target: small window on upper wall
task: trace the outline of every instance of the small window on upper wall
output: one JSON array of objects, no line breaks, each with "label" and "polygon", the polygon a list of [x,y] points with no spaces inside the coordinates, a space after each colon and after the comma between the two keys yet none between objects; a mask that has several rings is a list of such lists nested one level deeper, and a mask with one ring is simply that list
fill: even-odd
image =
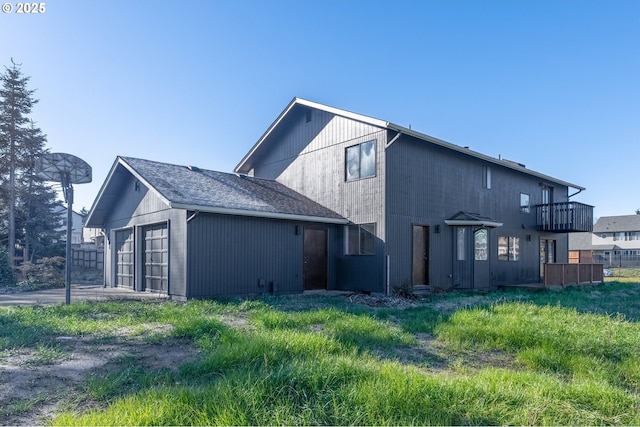
[{"label": "small window on upper wall", "polygon": [[491,171],[490,167],[484,165],[483,170],[483,188],[487,189],[491,189]]},{"label": "small window on upper wall", "polygon": [[521,192],[520,197],[520,212],[524,214],[529,214],[530,212],[530,204],[529,195]]},{"label": "small window on upper wall", "polygon": [[346,148],[345,165],[346,181],[374,177],[376,173],[375,141],[371,140],[351,147]]}]

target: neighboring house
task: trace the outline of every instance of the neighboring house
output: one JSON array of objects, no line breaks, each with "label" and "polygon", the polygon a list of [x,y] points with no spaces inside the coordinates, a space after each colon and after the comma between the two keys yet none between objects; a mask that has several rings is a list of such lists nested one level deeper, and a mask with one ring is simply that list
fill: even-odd
[{"label": "neighboring house", "polygon": [[[83,230],[84,216],[74,211],[72,213],[71,244],[81,244],[83,241]],[[54,209],[54,214],[60,216],[60,227],[57,228],[56,231],[64,231],[64,234],[62,236],[62,241],[66,242],[67,235],[66,234],[67,229],[68,213],[66,206],[56,206]]]},{"label": "neighboring house", "polygon": [[599,218],[595,224],[592,233],[577,233],[570,236],[569,244],[570,254],[573,262],[585,263],[600,263],[606,266],[621,267],[631,267],[640,266],[640,215],[609,216]]},{"label": "neighboring house", "polygon": [[[592,207],[569,200],[585,188],[536,172],[516,162],[498,159],[374,118],[295,98],[235,168],[235,175],[118,157],[90,212],[86,226],[103,228],[108,240],[107,285],[159,290],[182,298],[254,294],[267,291],[296,292],[314,288],[388,293],[400,285],[417,289],[477,289],[541,281],[545,263],[568,263],[568,233],[593,230]],[[150,260],[154,240],[164,255],[162,266],[155,266],[159,255]],[[163,278],[163,285],[154,285],[155,276]],[[288,201],[297,200],[295,209],[290,211]]]}]

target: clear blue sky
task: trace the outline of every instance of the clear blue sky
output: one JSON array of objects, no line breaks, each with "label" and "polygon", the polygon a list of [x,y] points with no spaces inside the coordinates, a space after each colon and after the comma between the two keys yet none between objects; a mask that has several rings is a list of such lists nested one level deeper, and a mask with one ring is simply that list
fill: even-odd
[{"label": "clear blue sky", "polygon": [[233,168],[294,96],[390,121],[488,155],[519,161],[529,168],[588,188],[575,199],[596,206],[595,216],[633,214],[640,205],[640,0],[432,1],[216,1],[58,0],[45,2],[45,12],[38,15],[0,14],[0,65],[9,66],[11,58],[21,65],[40,101],[32,115],[47,137],[52,152],[67,152],[86,160],[93,168],[94,183],[76,186],[75,209],[90,208],[117,154],[232,172]]}]

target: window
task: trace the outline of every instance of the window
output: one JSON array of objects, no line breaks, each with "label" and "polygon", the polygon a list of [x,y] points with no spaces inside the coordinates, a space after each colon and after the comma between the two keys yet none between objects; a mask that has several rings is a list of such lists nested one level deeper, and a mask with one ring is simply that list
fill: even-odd
[{"label": "window", "polygon": [[498,260],[503,261],[519,261],[519,238],[510,236],[502,236],[498,238]]},{"label": "window", "polygon": [[622,240],[620,241],[624,240],[624,237],[625,233],[623,232],[617,232],[613,233],[613,240],[615,241]]},{"label": "window", "polygon": [[346,181],[374,177],[376,172],[375,141],[372,140],[346,149],[346,158],[345,165]]},{"label": "window", "polygon": [[521,192],[520,197],[520,212],[523,214],[530,214],[530,204],[529,195]]},{"label": "window", "polygon": [[369,224],[349,225],[346,228],[347,235],[345,251],[346,255],[375,255],[375,241],[376,223],[367,223]]},{"label": "window", "polygon": [[632,232],[625,232],[624,235],[625,235],[625,239],[623,240],[627,241],[638,240],[638,234],[640,234],[640,233]]},{"label": "window", "polygon": [[474,234],[474,243],[475,261],[484,261],[488,260],[488,243],[487,239],[488,237],[488,233],[487,229],[478,229]]},{"label": "window", "polygon": [[462,227],[457,227],[457,261],[466,261],[466,228]]},{"label": "window", "polygon": [[490,167],[484,165],[483,170],[483,188],[487,189],[491,189],[491,171]]}]

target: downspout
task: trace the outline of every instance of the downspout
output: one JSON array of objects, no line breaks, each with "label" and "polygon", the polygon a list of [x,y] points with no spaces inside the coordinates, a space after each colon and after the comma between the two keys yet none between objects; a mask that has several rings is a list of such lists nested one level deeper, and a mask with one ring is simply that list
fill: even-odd
[{"label": "downspout", "polygon": [[198,210],[196,210],[191,216],[187,218],[186,222],[188,223],[192,220],[197,216],[199,215],[200,211]]},{"label": "downspout", "polygon": [[395,142],[402,134],[402,132],[398,131],[398,132],[385,146],[385,148],[387,148]]},{"label": "downspout", "polygon": [[569,195],[568,198],[569,199],[572,197],[577,195],[583,191],[583,189],[579,189],[576,193]]},{"label": "downspout", "polygon": [[[387,254],[385,258],[386,258],[385,267],[386,272],[385,277],[385,290],[386,296],[391,296],[390,271],[390,255]],[[403,133],[397,130],[397,134],[389,141],[385,145],[385,149],[391,146],[394,142],[398,140]],[[386,213],[385,215],[385,221],[386,219]],[[386,193],[386,188],[385,191]],[[386,194],[385,197],[386,199]]]},{"label": "downspout", "polygon": [[[106,288],[107,284],[106,275],[107,277],[107,270],[105,251],[110,253],[110,249],[107,251],[107,246],[109,246],[109,242],[106,234],[104,230],[105,229],[100,229],[100,233],[103,237],[104,238],[103,245],[104,246],[103,253],[103,288]],[[97,251],[96,253],[96,263],[97,261]]]}]

